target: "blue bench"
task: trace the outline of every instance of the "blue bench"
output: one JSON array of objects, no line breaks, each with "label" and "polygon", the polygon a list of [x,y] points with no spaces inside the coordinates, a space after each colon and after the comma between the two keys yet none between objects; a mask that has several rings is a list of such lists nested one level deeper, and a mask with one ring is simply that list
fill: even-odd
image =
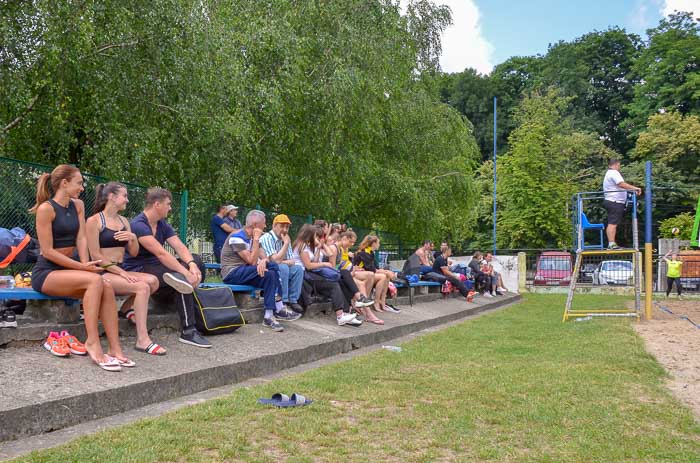
[{"label": "blue bench", "polygon": [[51,296],[38,292],[31,288],[20,288],[16,287],[14,288],[4,288],[0,289],[0,300],[62,300],[69,304],[73,304],[79,302],[76,300],[71,298],[63,297]]},{"label": "blue bench", "polygon": [[60,324],[76,321],[79,317],[79,300],[67,297],[60,297],[50,296],[36,291],[31,288],[25,288],[4,288],[0,289],[0,301],[15,300],[61,301],[65,304],[65,309],[58,307],[52,307],[43,306],[28,308],[30,313],[38,318]]},{"label": "blue bench", "polygon": [[211,288],[226,287],[230,288],[232,292],[248,293],[252,298],[256,298],[259,291],[262,291],[262,288],[257,288],[253,286],[247,285],[235,285],[223,283],[213,283],[205,282],[200,284],[199,288]]}]

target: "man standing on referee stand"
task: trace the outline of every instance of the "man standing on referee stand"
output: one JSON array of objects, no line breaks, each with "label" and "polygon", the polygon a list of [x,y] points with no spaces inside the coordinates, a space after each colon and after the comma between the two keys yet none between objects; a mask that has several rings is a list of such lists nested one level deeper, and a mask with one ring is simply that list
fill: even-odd
[{"label": "man standing on referee stand", "polygon": [[608,163],[608,168],[603,181],[604,200],[603,204],[607,212],[607,223],[606,234],[609,244],[607,249],[620,249],[616,242],[616,235],[617,227],[622,221],[624,215],[627,196],[627,190],[631,191],[640,196],[642,189],[625,182],[620,172],[620,161],[617,159],[611,159]]}]

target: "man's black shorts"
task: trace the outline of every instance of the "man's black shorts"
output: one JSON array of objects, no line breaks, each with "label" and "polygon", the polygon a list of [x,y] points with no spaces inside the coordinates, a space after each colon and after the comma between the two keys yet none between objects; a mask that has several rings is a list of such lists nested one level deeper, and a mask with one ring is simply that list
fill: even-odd
[{"label": "man's black shorts", "polygon": [[608,224],[613,225],[617,225],[622,222],[625,210],[625,204],[606,200],[602,203],[607,211],[607,220]]}]

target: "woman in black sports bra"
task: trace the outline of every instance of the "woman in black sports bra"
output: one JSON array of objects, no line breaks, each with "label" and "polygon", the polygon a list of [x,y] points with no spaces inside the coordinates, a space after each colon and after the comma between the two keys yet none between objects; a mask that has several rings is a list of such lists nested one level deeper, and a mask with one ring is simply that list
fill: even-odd
[{"label": "woman in black sports bra", "polygon": [[97,185],[93,214],[86,222],[86,228],[88,247],[92,259],[101,260],[103,268],[108,272],[104,278],[109,280],[116,294],[129,296],[122,306],[122,314],[136,325],[137,337],[135,349],[153,355],[163,355],[167,352],[163,347],[153,342],[149,336],[147,326],[148,299],[159,287],[158,277],[150,274],[135,272],[128,272],[121,268],[126,250],[134,257],[139,251],[139,245],[136,235],[132,233],[129,222],[118,213],[125,210],[128,203],[128,193],[125,185],[115,182]]},{"label": "woman in black sports bra", "polygon": [[[38,177],[36,203],[29,212],[36,213],[36,231],[42,253],[32,271],[32,288],[48,295],[82,299],[87,337],[85,344],[88,354],[97,365],[108,371],[120,371],[122,366],[136,365],[123,354],[119,341],[118,324],[114,291],[110,283],[102,279],[100,261],[89,261],[85,227],[84,204],[78,197],[84,189],[82,175],[76,167],[64,164],[56,167],[50,174],[45,173]],[[104,354],[99,337],[98,320],[101,320],[110,348],[110,355]],[[72,257],[77,252],[79,261]]]}]

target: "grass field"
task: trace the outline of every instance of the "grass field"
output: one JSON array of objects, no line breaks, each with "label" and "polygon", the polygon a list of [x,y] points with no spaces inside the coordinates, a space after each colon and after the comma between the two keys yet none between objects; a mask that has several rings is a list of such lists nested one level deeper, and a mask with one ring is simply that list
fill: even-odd
[{"label": "grass field", "polygon": [[[664,387],[665,374],[630,328],[630,320],[610,319],[561,323],[564,296],[529,295],[518,305],[403,344],[403,353],[381,351],[258,386],[239,389],[228,397],[189,407],[165,416],[90,436],[53,450],[35,453],[17,461],[98,462],[175,462],[188,461],[393,462],[478,461],[509,462],[700,462],[700,428],[689,411],[674,399]],[[299,392],[316,401],[311,406],[282,410],[256,405],[256,399],[277,392]],[[610,296],[577,296],[577,301],[592,307],[610,307]]]}]

